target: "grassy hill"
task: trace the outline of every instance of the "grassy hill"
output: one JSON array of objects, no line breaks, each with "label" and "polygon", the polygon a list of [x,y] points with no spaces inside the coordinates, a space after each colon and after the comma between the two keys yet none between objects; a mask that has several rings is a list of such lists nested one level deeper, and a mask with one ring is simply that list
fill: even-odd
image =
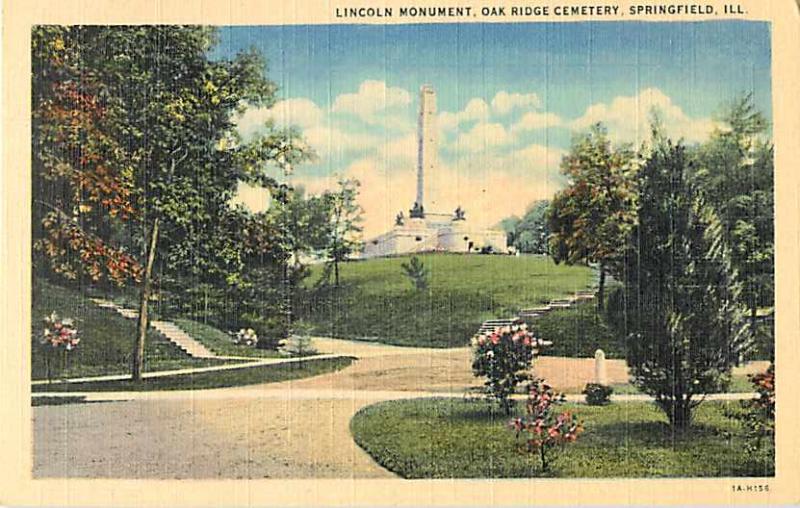
[{"label": "grassy hill", "polygon": [[[46,379],[45,352],[39,341],[43,318],[54,311],[63,318],[73,318],[80,334],[81,342],[75,350],[69,353],[66,373],[68,377],[129,373],[132,351],[132,346],[136,331],[136,322],[124,318],[110,310],[100,308],[79,292],[37,280],[34,285],[32,312],[32,379]],[[145,371],[217,364],[217,360],[194,359],[151,329],[148,333],[145,352]],[[60,362],[57,371],[60,377]]]},{"label": "grassy hill", "polygon": [[510,317],[522,308],[534,306],[585,289],[592,282],[592,271],[586,267],[555,265],[549,258],[538,256],[520,256],[437,254],[418,255],[430,273],[430,290],[425,292],[416,291],[411,282],[401,269],[401,264],[409,260],[408,256],[347,262],[341,266],[341,288],[312,289],[322,273],[322,266],[314,266],[311,275],[305,282],[307,290],[305,297],[298,299],[295,310],[297,316],[313,325],[317,334],[346,338],[374,340],[386,343],[413,346],[448,347],[465,345],[484,320],[497,317]]}]

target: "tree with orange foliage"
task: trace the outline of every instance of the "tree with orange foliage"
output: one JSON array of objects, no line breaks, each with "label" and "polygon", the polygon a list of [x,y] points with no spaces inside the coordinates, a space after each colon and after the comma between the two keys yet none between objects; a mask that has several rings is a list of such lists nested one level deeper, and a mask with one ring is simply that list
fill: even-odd
[{"label": "tree with orange foliage", "polygon": [[240,180],[273,189],[277,185],[266,169],[287,170],[309,156],[295,132],[272,129],[264,136],[244,141],[237,135],[235,119],[247,106],[268,107],[274,103],[276,86],[264,76],[265,63],[258,53],[248,51],[230,59],[212,59],[209,52],[217,42],[216,30],[208,26],[74,26],[66,27],[37,27],[33,33],[35,246],[54,271],[72,279],[86,275],[93,281],[110,280],[120,285],[134,280],[140,288],[139,328],[134,344],[132,378],[141,379],[149,303],[157,261],[160,273],[172,280],[184,278],[195,284],[223,284],[240,279],[243,268],[237,236],[230,231],[231,201]]}]

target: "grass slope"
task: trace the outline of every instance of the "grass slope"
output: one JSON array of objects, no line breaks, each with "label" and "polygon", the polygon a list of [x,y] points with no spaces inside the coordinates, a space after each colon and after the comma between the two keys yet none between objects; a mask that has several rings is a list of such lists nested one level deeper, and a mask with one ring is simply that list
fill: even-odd
[{"label": "grass slope", "polygon": [[580,357],[593,357],[597,349],[602,349],[608,359],[622,359],[626,358],[625,344],[623,338],[618,336],[601,313],[597,312],[597,307],[594,302],[579,303],[567,309],[558,309],[538,317],[532,322],[533,330],[537,336],[553,342],[553,346],[543,349],[542,354],[549,356]]},{"label": "grass slope", "polygon": [[339,370],[349,366],[355,359],[351,357],[316,359],[296,363],[280,364],[189,374],[148,378],[139,383],[135,383],[129,380],[101,382],[33,385],[33,392],[48,392],[144,391],[195,390],[279,382],[315,376]]},{"label": "grass slope", "polygon": [[[366,407],[357,413],[351,421],[351,430],[356,442],[380,464],[406,478],[483,478],[551,476],[571,478],[774,476],[774,447],[770,445],[755,457],[745,452],[743,430],[739,424],[723,415],[725,403],[707,402],[699,407],[693,428],[684,435],[672,433],[664,416],[653,404],[641,402],[617,403],[606,406],[564,405],[564,409],[572,409],[584,422],[586,429],[576,443],[567,446],[556,457],[548,473],[542,474],[537,456],[521,452],[513,432],[508,429],[506,417],[491,410],[485,402],[466,402],[456,399],[419,399],[386,402]],[[737,402],[731,402],[729,408],[738,408]]]},{"label": "grass slope", "polygon": [[183,318],[179,318],[172,321],[176,324],[193,338],[202,344],[215,354],[225,356],[236,356],[260,358],[261,357],[281,357],[280,353],[276,350],[264,349],[260,349],[250,346],[241,346],[234,344],[230,336],[222,331],[207,324],[202,323]]},{"label": "grass slope", "polygon": [[485,319],[513,316],[521,308],[534,306],[585,289],[592,280],[592,271],[587,267],[556,265],[548,258],[537,256],[520,256],[436,254],[418,255],[430,273],[429,292],[416,291],[400,266],[409,260],[408,256],[347,262],[341,265],[341,288],[312,289],[322,273],[322,265],[313,266],[311,275],[306,281],[306,295],[298,300],[295,310],[297,316],[313,325],[317,334],[346,338],[374,340],[391,344],[413,346],[448,347],[465,345]]},{"label": "grass slope", "polygon": [[[78,347],[67,355],[67,369],[61,374],[62,361],[59,357],[54,373],[59,377],[76,377],[127,373],[130,369],[133,342],[136,332],[136,322],[124,318],[110,310],[100,308],[77,291],[61,287],[42,281],[37,281],[34,285],[32,309],[32,379],[46,379],[45,351],[39,342],[44,317],[54,311],[63,318],[72,317],[80,333],[81,342]],[[145,371],[162,370],[186,367],[197,367],[220,364],[218,360],[194,359],[151,329],[147,337],[145,352]]]}]

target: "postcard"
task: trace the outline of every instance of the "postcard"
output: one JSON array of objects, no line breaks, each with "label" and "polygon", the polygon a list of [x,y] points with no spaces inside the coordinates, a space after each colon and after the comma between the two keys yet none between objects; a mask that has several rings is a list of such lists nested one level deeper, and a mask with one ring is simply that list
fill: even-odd
[{"label": "postcard", "polygon": [[4,5],[3,321],[8,331],[1,360],[4,421],[1,502],[8,505],[279,506],[790,504],[800,502],[796,395],[800,278],[797,228],[798,46],[800,7],[792,1],[674,2],[353,1],[69,2],[7,0]]}]

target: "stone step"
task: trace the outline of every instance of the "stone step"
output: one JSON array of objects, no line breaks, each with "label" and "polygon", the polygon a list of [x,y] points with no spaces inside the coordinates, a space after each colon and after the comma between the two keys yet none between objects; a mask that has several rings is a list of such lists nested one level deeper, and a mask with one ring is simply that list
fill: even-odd
[{"label": "stone step", "polygon": [[[190,356],[197,358],[214,358],[216,355],[209,350],[202,344],[194,339],[177,325],[171,322],[158,320],[151,320],[150,325],[162,335]],[[116,311],[120,315],[128,319],[138,319],[139,313],[135,310],[121,307],[114,303],[100,298],[94,298],[90,300],[100,307]]]},{"label": "stone step", "polygon": [[139,315],[137,311],[131,309],[121,308],[116,308],[117,312],[124,317],[128,319],[138,319]]},{"label": "stone step", "polygon": [[151,325],[161,333],[168,339],[182,349],[191,356],[199,358],[210,358],[216,356],[204,346],[193,338],[179,327],[173,323],[165,321],[152,321]]},{"label": "stone step", "polygon": [[522,313],[546,313],[552,310],[549,306],[541,306],[539,307],[523,309],[519,312]]}]

